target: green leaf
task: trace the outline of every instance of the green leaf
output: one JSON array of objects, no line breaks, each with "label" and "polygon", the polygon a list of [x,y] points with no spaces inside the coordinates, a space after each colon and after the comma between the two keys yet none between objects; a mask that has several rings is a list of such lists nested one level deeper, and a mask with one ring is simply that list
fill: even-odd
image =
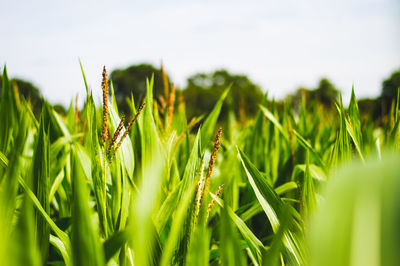
[{"label": "green leaf", "polygon": [[155,225],[157,229],[158,232],[161,233],[169,219],[171,218],[171,216],[176,209],[177,205],[179,204],[180,194],[182,190],[182,183],[181,183],[175,187],[168,195],[161,206],[159,210],[155,219]]},{"label": "green leaf", "polygon": [[[327,177],[324,171],[319,167],[313,164],[310,164],[308,165],[311,177],[319,181],[327,181]],[[292,175],[292,180],[296,180],[296,178],[301,172],[305,172],[306,170],[307,165],[305,164],[297,164],[293,170]]]},{"label": "green leaf", "polygon": [[90,209],[88,204],[89,200],[89,190],[85,180],[85,172],[80,159],[79,151],[73,146],[71,158],[73,176],[72,183],[73,200],[72,205],[72,214],[73,220],[72,227],[73,257],[74,265],[104,265],[104,258],[103,249],[100,248],[100,242],[92,224],[92,210]]},{"label": "green leaf", "polygon": [[89,99],[90,93],[89,94],[89,89],[86,78],[83,68],[81,60],[79,58],[79,62],[81,71],[85,86],[87,99]]},{"label": "green leaf", "polygon": [[6,156],[1,152],[0,153],[0,162],[2,167],[5,168],[6,168],[6,167],[8,164],[8,160]]},{"label": "green leaf", "polygon": [[88,100],[87,107],[88,125],[89,137],[90,157],[91,161],[92,169],[91,177],[93,182],[93,188],[96,200],[97,210],[99,217],[100,229],[103,235],[107,237],[109,232],[108,231],[107,215],[106,210],[107,203],[106,182],[106,174],[102,167],[105,165],[105,157],[101,157],[101,148],[98,137],[96,117],[96,111],[94,101],[91,95]]},{"label": "green leaf", "polygon": [[340,163],[346,161],[348,161],[351,157],[351,149],[349,136],[347,130],[346,120],[345,113],[342,100],[342,97],[340,97],[340,105],[336,105],[339,115],[339,128],[338,128],[335,142],[331,164],[332,166],[336,166]]},{"label": "green leaf", "polygon": [[354,91],[354,85],[352,88],[352,92],[351,96],[350,103],[348,110],[348,112],[352,130],[354,133],[354,138],[360,146],[362,143],[361,123],[361,122],[359,110],[358,105]]},{"label": "green leaf", "polygon": [[359,155],[361,160],[364,161],[364,158],[362,152],[362,142],[361,123],[359,111],[354,91],[354,87],[353,85],[350,103],[348,111],[348,116],[345,121],[346,123],[346,128],[352,140]]},{"label": "green leaf", "polygon": [[[35,148],[35,152],[33,155],[33,161],[32,165],[33,173],[33,191],[35,194],[46,213],[50,214],[50,203],[49,199],[50,191],[50,145],[50,140],[44,129],[49,127],[46,109],[43,108],[40,124],[40,128],[38,137]],[[36,210],[35,215],[36,223],[36,237],[40,250],[42,261],[45,264],[47,260],[50,234],[50,229],[45,219]]]},{"label": "green leaf", "polygon": [[[8,166],[5,170],[1,180],[0,199],[0,227],[3,233],[3,239],[9,239],[12,229],[12,220],[14,212],[16,207],[18,184],[18,178],[22,172],[24,168],[23,161],[23,152],[26,140],[27,129],[25,120],[21,119],[19,124],[19,128],[17,134],[14,147],[10,150]],[[0,261],[5,254],[6,256],[5,251],[7,246],[5,241],[1,239],[0,244]]]},{"label": "green leaf", "polygon": [[369,159],[365,163],[355,162],[350,166],[342,167],[329,179],[331,180],[324,193],[325,200],[322,207],[318,210],[311,223],[308,237],[310,245],[310,258],[309,265],[324,265],[328,266],[345,265],[396,265],[400,258],[400,255],[396,247],[400,245],[399,210],[400,195],[399,174],[400,168],[398,155],[384,154],[385,160]]},{"label": "green leaf", "polygon": [[358,139],[362,137],[357,137],[357,134],[352,125],[348,119],[345,120],[346,125],[346,129],[349,135],[353,142],[358,154],[359,154],[361,161],[364,161],[364,157],[362,153],[361,148],[359,141],[360,140]]},{"label": "green leaf", "polygon": [[63,168],[55,178],[52,185],[51,186],[49,196],[49,202],[51,202],[56,192],[64,178],[65,174]]},{"label": "green leaf", "polygon": [[[231,220],[229,214],[227,207],[222,208],[221,219],[219,227],[221,243],[220,244],[221,261],[222,265],[245,265],[245,258],[240,246],[240,243],[238,233]],[[254,239],[257,244],[254,249],[258,252],[262,247],[262,243],[258,242],[255,237]],[[247,236],[248,240],[252,237],[249,233]],[[241,219],[236,216],[233,217],[237,220]]]},{"label": "green leaf", "polygon": [[115,98],[115,94],[112,79],[110,82],[111,98],[111,105],[108,107],[112,107],[115,112],[116,115],[118,116],[119,113],[118,110],[117,102]]},{"label": "green leaf", "polygon": [[308,141],[305,140],[297,131],[293,129],[293,132],[296,137],[301,145],[308,151],[309,151],[315,160],[318,165],[325,169],[325,165],[322,160],[321,158]]},{"label": "green leaf", "polygon": [[279,197],[274,190],[267,182],[262,175],[250,162],[244,153],[243,154],[239,148],[238,149],[239,156],[250,183],[254,191],[259,202],[267,216],[271,224],[271,225],[275,232],[279,226],[278,213],[280,209],[282,203]]},{"label": "green leaf", "polygon": [[192,183],[196,181],[196,175],[201,164],[202,155],[201,150],[201,130],[199,129],[195,139],[193,145],[190,155],[190,156],[186,165],[184,173],[182,180],[183,180],[182,191],[186,191],[188,187],[190,187]]},{"label": "green leaf", "polygon": [[37,244],[35,236],[35,223],[34,210],[31,202],[25,194],[22,205],[20,217],[10,238],[8,242],[8,258],[7,263],[3,260],[3,264],[14,265],[43,265],[38,245]]},{"label": "green leaf", "polygon": [[[164,266],[168,265],[172,265],[172,259],[174,252],[178,250],[179,248],[178,244],[181,237],[186,237],[190,235],[190,232],[183,232],[181,230],[184,226],[185,221],[188,215],[191,215],[191,211],[194,207],[194,205],[190,206],[193,201],[195,189],[196,187],[194,182],[189,187],[184,193],[175,213],[172,219],[172,223],[171,227],[166,244],[164,246],[163,253],[161,259],[161,265]],[[185,258],[184,254],[182,258]]]},{"label": "green leaf", "polygon": [[289,141],[288,133],[284,130],[282,126],[279,122],[277,118],[265,107],[261,105],[260,106],[260,107],[266,117],[272,122],[282,135],[285,139],[287,141]]},{"label": "green leaf", "polygon": [[152,108],[153,104],[153,91],[154,77],[152,77],[150,81],[147,79],[146,86],[147,90],[146,97],[145,106],[143,110],[142,109],[143,114],[139,117],[140,131],[141,140],[142,162],[144,165],[149,162],[153,160],[152,156],[154,152],[160,152],[160,140],[158,136],[157,129],[154,119],[153,114]]},{"label": "green leaf", "polygon": [[[121,145],[117,153],[120,157],[123,166],[126,170],[130,179],[133,180],[133,175],[135,164],[135,160],[130,137],[126,137],[121,144]],[[114,132],[117,128],[121,120],[113,106],[109,106],[110,121],[111,131]],[[125,126],[120,134],[122,135],[125,130]]]},{"label": "green leaf", "polygon": [[281,185],[280,186],[275,188],[275,192],[279,195],[279,194],[283,194],[294,189],[298,188],[297,184],[294,182],[290,181],[286,183]]},{"label": "green leaf", "polygon": [[106,240],[103,245],[105,257],[105,262],[108,263],[114,255],[116,255],[121,248],[127,243],[128,243],[130,239],[130,235],[128,230],[123,230],[115,233]]},{"label": "green leaf", "polygon": [[211,233],[206,226],[197,226],[194,231],[191,237],[190,245],[187,256],[186,261],[186,265],[201,266],[208,266],[209,264],[210,250],[209,252],[210,242],[210,237]]},{"label": "green leaf", "polygon": [[4,67],[2,79],[2,85],[0,107],[0,114],[1,112],[0,121],[1,126],[0,129],[0,151],[7,155],[10,147],[9,146],[12,140],[13,132],[18,129],[19,117],[19,113],[17,109],[17,102],[16,104],[17,97],[14,93],[12,86],[7,74],[7,69],[5,65]]},{"label": "green leaf", "polygon": [[263,255],[263,265],[265,266],[276,265],[281,265],[279,259],[280,259],[280,255],[282,251],[285,231],[288,229],[290,218],[290,213],[288,209],[289,208],[283,208],[282,224],[279,226],[278,230],[274,236],[271,244],[269,248]]},{"label": "green leaf", "polygon": [[307,220],[314,211],[315,211],[317,207],[316,194],[315,192],[313,180],[310,173],[309,160],[309,154],[307,154],[306,163],[306,168],[305,168],[303,181],[301,186],[302,192],[301,194],[302,198],[300,199],[303,204],[304,220]]},{"label": "green leaf", "polygon": [[159,236],[154,226],[152,217],[155,212],[156,208],[159,204],[160,194],[160,184],[162,183],[163,173],[165,165],[165,161],[162,155],[156,151],[148,155],[152,160],[146,162],[143,169],[143,177],[139,185],[137,193],[134,196],[131,212],[135,214],[132,218],[131,231],[131,244],[134,254],[141,254],[134,257],[135,265],[159,265]]}]

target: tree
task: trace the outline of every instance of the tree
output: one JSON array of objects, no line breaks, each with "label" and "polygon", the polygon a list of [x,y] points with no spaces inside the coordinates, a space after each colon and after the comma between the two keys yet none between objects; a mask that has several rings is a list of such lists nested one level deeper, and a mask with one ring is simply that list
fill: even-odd
[{"label": "tree", "polygon": [[396,99],[397,95],[397,91],[400,87],[400,70],[396,70],[398,71],[393,72],[390,77],[383,81],[382,86],[382,91],[381,96],[389,103],[394,99]]},{"label": "tree", "polygon": [[325,107],[330,108],[334,107],[334,103],[338,100],[339,92],[333,84],[326,78],[322,78],[319,82],[318,87],[314,89],[298,88],[294,94],[289,96],[292,102],[295,106],[299,106],[301,101],[302,97],[305,97],[306,103],[318,102],[324,105]]},{"label": "tree", "polygon": [[251,81],[247,76],[240,74],[233,74],[228,72],[227,70],[221,69],[222,70],[217,70],[212,73],[200,73],[193,75],[187,79],[187,85],[183,93],[185,98],[188,118],[209,113],[213,108],[216,103],[223,92],[228,86],[232,85],[229,95],[222,108],[220,120],[225,120],[228,106],[231,105],[236,115],[244,119],[244,115],[254,116],[259,109],[258,105],[263,101],[263,93],[259,87]]},{"label": "tree", "polygon": [[359,99],[358,102],[359,111],[362,118],[365,117],[366,119],[367,120],[371,118],[372,115],[372,120],[376,122],[377,124],[381,122],[381,111],[382,113],[381,107],[382,103],[381,102],[382,99],[380,97],[376,99],[364,98],[366,99]]},{"label": "tree", "polygon": [[312,97],[318,100],[323,104],[330,107],[334,105],[334,103],[338,100],[339,92],[333,84],[326,78],[322,78],[319,82],[319,84],[317,88],[313,91],[314,97]]},{"label": "tree", "polygon": [[134,65],[130,66],[124,69],[117,69],[113,71],[110,76],[114,86],[116,100],[120,111],[124,113],[128,113],[131,111],[129,106],[126,100],[131,97],[131,93],[133,95],[136,105],[140,104],[140,101],[145,98],[146,90],[146,79],[150,79],[154,74],[154,85],[153,89],[155,98],[163,94],[163,78],[162,74],[161,69],[157,68],[150,64],[142,63],[144,64]]}]

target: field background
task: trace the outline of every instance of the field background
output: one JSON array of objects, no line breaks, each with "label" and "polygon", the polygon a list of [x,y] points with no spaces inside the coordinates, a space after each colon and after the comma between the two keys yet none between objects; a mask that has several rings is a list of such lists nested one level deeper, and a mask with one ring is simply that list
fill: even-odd
[{"label": "field background", "polygon": [[[400,141],[399,94],[394,81],[389,96],[384,94],[373,103],[380,111],[375,113],[367,109],[361,112],[353,89],[350,103],[344,104],[338,91],[330,98],[323,97],[332,88],[317,90],[299,90],[296,96],[277,102],[264,94],[256,101],[239,102],[242,95],[235,95],[235,82],[220,89],[210,109],[197,115],[196,108],[203,108],[186,101],[182,92],[175,88],[164,71],[160,70],[161,83],[155,87],[156,75],[148,76],[142,95],[120,98],[104,67],[101,85],[103,96],[101,103],[95,101],[81,69],[86,91],[83,107],[73,101],[66,112],[41,99],[40,108],[18,88],[18,81],[9,78],[4,67],[0,106],[0,226],[2,233],[0,240],[0,261],[5,265],[292,265],[394,265],[398,260],[399,234],[399,149]],[[387,81],[396,80],[398,73],[393,73]]]}]

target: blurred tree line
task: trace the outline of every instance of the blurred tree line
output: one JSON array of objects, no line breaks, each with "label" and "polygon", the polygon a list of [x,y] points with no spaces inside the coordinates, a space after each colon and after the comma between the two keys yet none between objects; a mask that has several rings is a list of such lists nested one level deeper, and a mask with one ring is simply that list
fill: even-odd
[{"label": "blurred tree line", "polygon": [[[209,113],[223,92],[228,86],[232,86],[228,98],[224,103],[221,113],[220,120],[225,121],[228,108],[232,109],[239,120],[243,121],[248,117],[253,117],[258,110],[258,105],[262,103],[264,94],[258,85],[253,82],[245,75],[231,73],[224,69],[220,69],[210,73],[198,73],[188,77],[186,86],[180,91],[186,102],[186,110],[188,119]],[[115,87],[117,100],[125,111],[129,110],[126,98],[132,94],[135,100],[139,99],[143,99],[145,92],[145,79],[154,73],[154,87],[155,95],[162,95],[163,91],[163,83],[162,70],[151,65],[145,64],[134,65],[127,68],[114,70],[111,74],[111,78]],[[397,90],[400,86],[400,69],[391,74],[388,78],[383,81],[381,94],[378,98],[372,99],[359,99],[359,109],[362,115],[372,115],[377,122],[389,112],[390,107],[397,96]],[[326,78],[322,78],[319,82],[317,88],[299,88],[293,93],[288,95],[287,100],[296,108],[300,107],[299,106],[303,97],[307,103],[319,103],[326,109],[335,111],[335,103],[339,101],[340,92],[332,82]],[[278,106],[283,103],[278,101]],[[140,104],[136,101],[136,105]]]},{"label": "blurred tree line", "polygon": [[[259,86],[250,81],[248,76],[229,73],[226,69],[217,70],[212,73],[198,73],[193,75],[188,78],[186,87],[178,91],[185,100],[187,117],[190,119],[210,112],[226,88],[231,85],[231,90],[227,100],[222,107],[220,119],[225,120],[228,108],[232,108],[236,115],[242,119],[247,115],[252,116],[256,113],[263,98],[263,93]],[[110,76],[114,86],[116,99],[121,110],[125,112],[129,112],[129,106],[127,99],[132,95],[138,105],[145,95],[146,79],[154,75],[154,94],[159,101],[166,101],[162,98],[164,91],[164,83],[162,69],[160,69],[148,64],[132,65],[125,69],[117,69],[113,71]],[[169,82],[168,86],[173,85]]]},{"label": "blurred tree line", "polygon": [[[254,116],[258,110],[258,105],[263,102],[264,94],[259,86],[250,80],[246,75],[231,73],[223,68],[210,73],[197,73],[187,78],[186,87],[177,89],[178,99],[184,99],[188,120],[210,112],[225,89],[231,85],[231,90],[221,110],[220,122],[226,120],[229,108],[233,111],[237,118],[242,122]],[[110,76],[114,86],[116,99],[121,113],[130,113],[129,100],[132,96],[137,107],[145,97],[146,79],[154,75],[154,94],[160,106],[166,102],[164,86],[173,86],[163,68],[158,68],[150,64],[139,64],[130,66],[124,69],[115,69]],[[374,99],[359,99],[359,109],[362,115],[372,115],[377,122],[388,113],[397,96],[397,90],[400,86],[400,70],[397,70],[383,81],[381,95]],[[286,98],[296,109],[303,98],[308,103],[320,103],[325,109],[334,110],[335,104],[339,99],[340,92],[331,81],[323,77],[316,88],[300,88]],[[35,115],[39,114],[43,100],[40,90],[30,82],[19,79],[13,79],[13,83],[23,97],[31,103]],[[65,112],[61,105],[56,105],[58,112]]]},{"label": "blurred tree line", "polygon": [[290,100],[295,107],[299,106],[303,97],[307,103],[314,102],[319,102],[325,107],[330,109],[334,107],[335,102],[337,102],[339,97],[340,91],[326,78],[322,78],[319,82],[318,87],[314,89],[308,89],[302,87],[296,90],[296,92],[288,96]]}]

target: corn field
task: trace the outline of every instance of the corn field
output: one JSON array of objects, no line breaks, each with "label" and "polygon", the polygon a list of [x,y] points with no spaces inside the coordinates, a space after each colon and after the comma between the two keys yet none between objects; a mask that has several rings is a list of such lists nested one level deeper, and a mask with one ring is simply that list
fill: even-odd
[{"label": "corn field", "polygon": [[302,102],[297,109],[285,102],[282,109],[266,95],[257,116],[240,123],[229,109],[227,123],[218,123],[222,105],[229,94],[228,87],[210,114],[187,121],[184,99],[176,96],[175,88],[166,82],[162,104],[154,98],[152,77],[147,80],[147,93],[144,100],[130,98],[131,114],[119,114],[113,87],[104,68],[103,79],[95,89],[103,91],[102,101],[95,101],[82,70],[86,93],[83,108],[71,105],[66,115],[59,115],[48,102],[44,103],[40,117],[36,118],[28,101],[20,96],[4,68],[0,107],[0,265],[295,265],[396,265],[400,260],[400,158],[398,154],[400,139],[399,97],[382,125],[377,126],[371,117],[360,117],[354,90],[347,109],[339,99],[335,110],[327,110],[318,102]]}]

